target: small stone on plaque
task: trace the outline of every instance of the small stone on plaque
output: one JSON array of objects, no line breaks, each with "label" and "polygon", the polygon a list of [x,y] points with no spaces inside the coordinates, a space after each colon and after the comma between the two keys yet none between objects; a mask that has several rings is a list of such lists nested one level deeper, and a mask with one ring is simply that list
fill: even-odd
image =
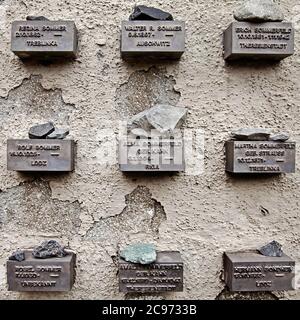
[{"label": "small stone on plaque", "polygon": [[126,261],[128,262],[137,263],[145,265],[146,264],[150,264],[156,261],[157,254],[154,245],[150,244],[134,244],[127,247],[120,252],[120,256]]},{"label": "small stone on plaque", "polygon": [[144,6],[145,5],[139,5],[134,8],[134,12],[130,15],[129,19],[130,21],[139,20],[151,20],[168,21],[173,20],[173,16],[169,13],[156,8]]},{"label": "small stone on plaque", "polygon": [[280,257],[283,255],[282,246],[281,244],[276,241],[272,241],[272,242],[262,247],[258,250],[262,255],[272,257]]},{"label": "small stone on plaque", "polygon": [[45,18],[47,17],[41,16],[27,16],[26,19],[28,21],[49,21],[49,19]]},{"label": "small stone on plaque", "polygon": [[61,258],[67,255],[67,253],[64,248],[57,241],[53,240],[46,240],[48,241],[44,241],[41,245],[34,248],[32,254],[35,258],[40,259],[44,259],[56,257]]},{"label": "small stone on plaque", "polygon": [[239,21],[262,22],[280,22],[284,20],[284,16],[279,6],[272,0],[242,0],[243,3],[238,10],[234,13],[234,18]]},{"label": "small stone on plaque", "polygon": [[10,255],[9,260],[14,261],[24,261],[25,259],[25,254],[23,250],[19,250],[19,248],[17,251],[13,252],[11,256]]},{"label": "small stone on plaque", "polygon": [[47,136],[46,138],[49,139],[62,139],[66,138],[69,134],[69,129],[61,129],[55,128],[55,131],[54,131],[48,135]]},{"label": "small stone on plaque", "polygon": [[36,125],[30,128],[28,134],[30,139],[46,139],[47,136],[53,132],[54,132],[55,128],[52,122],[49,122],[47,123]]}]

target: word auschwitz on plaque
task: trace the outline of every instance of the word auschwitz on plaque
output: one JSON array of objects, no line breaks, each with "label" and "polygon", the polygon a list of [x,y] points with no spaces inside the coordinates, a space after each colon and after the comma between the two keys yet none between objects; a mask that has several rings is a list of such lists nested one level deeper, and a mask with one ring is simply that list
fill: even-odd
[{"label": "word auschwitz on plaque", "polygon": [[76,257],[75,253],[71,252],[65,257],[56,258],[38,259],[32,256],[33,250],[25,250],[25,261],[17,261],[7,260],[7,268],[8,290],[21,292],[36,291],[48,292],[49,291],[55,292],[66,291],[70,291],[75,281],[75,271]]},{"label": "word auschwitz on plaque", "polygon": [[226,171],[233,173],[295,173],[296,151],[296,143],[294,142],[261,141],[227,141],[225,146],[226,152]]},{"label": "word auschwitz on plaque", "polygon": [[9,139],[7,142],[7,169],[14,171],[36,171],[43,172],[41,171],[52,172],[66,172],[74,170],[74,164],[75,142],[72,140],[44,139]]},{"label": "word auschwitz on plaque", "polygon": [[224,33],[224,60],[231,60],[243,58],[269,59],[280,60],[292,55],[294,52],[294,30],[292,24],[287,22],[269,22],[261,23],[239,22],[232,22]]},{"label": "word auschwitz on plaque", "polygon": [[28,58],[44,58],[46,59],[55,57],[66,58],[74,58],[76,57],[78,42],[77,30],[74,21],[52,21],[44,20],[40,21],[36,20],[34,21],[16,21],[12,23],[12,27],[11,50],[18,56],[23,59]]},{"label": "word auschwitz on plaque", "polygon": [[274,257],[264,256],[255,251],[252,252],[246,252],[224,253],[224,276],[225,282],[230,291],[279,291],[294,290],[293,280],[295,276],[295,261],[286,255],[284,254],[280,257]]},{"label": "word auschwitz on plaque", "polygon": [[145,265],[128,262],[120,258],[119,265],[119,286],[120,292],[127,293],[135,293],[168,292],[178,292],[183,291],[183,262],[179,252],[171,251],[163,251],[161,252],[157,252],[157,258],[155,262],[147,265]]},{"label": "word auschwitz on plaque", "polygon": [[133,58],[138,56],[170,58],[179,59],[185,50],[185,23],[181,21],[122,21],[121,48],[121,56],[124,58]]},{"label": "word auschwitz on plaque", "polygon": [[183,138],[175,137],[174,139],[170,138],[154,137],[149,138],[133,137],[127,137],[129,138],[120,139],[119,144],[119,160],[120,170],[125,172],[136,171],[161,172],[165,171],[172,172],[180,172],[185,170],[184,153],[184,145]]}]

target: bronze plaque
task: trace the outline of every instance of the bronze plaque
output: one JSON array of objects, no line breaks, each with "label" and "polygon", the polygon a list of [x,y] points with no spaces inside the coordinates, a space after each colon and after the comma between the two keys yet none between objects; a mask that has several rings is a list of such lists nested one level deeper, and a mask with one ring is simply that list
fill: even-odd
[{"label": "bronze plaque", "polygon": [[77,30],[74,21],[16,21],[12,23],[12,28],[11,49],[15,54],[21,58],[28,58],[32,57],[45,58],[58,57],[75,58],[77,50]]},{"label": "bronze plaque", "polygon": [[270,257],[264,256],[255,251],[249,252],[224,253],[224,270],[225,282],[230,291],[279,291],[294,290],[295,262],[291,258],[284,254],[282,257]]},{"label": "bronze plaque", "polygon": [[75,281],[75,273],[76,255],[70,252],[70,254],[64,257],[60,258],[37,259],[32,256],[32,250],[25,250],[25,260],[20,262],[8,260],[7,263],[7,268],[8,290],[21,292],[36,291],[48,292],[49,291],[70,291]]},{"label": "bronze plaque", "polygon": [[180,21],[122,21],[121,48],[121,54],[123,58],[133,58],[139,56],[171,58],[177,59],[181,57],[185,50],[185,23]]},{"label": "bronze plaque", "polygon": [[226,141],[226,171],[234,173],[293,173],[295,172],[296,152],[296,143],[294,142],[257,141]]},{"label": "bronze plaque", "polygon": [[294,51],[294,31],[292,23],[284,22],[271,22],[261,23],[239,22],[233,22],[224,33],[224,60],[230,60],[242,58],[255,58],[272,59],[279,60],[287,57],[293,55]]},{"label": "bronze plaque", "polygon": [[120,258],[119,265],[119,288],[120,292],[129,293],[151,293],[164,292],[177,291],[175,292],[183,291],[183,262],[179,252],[165,251],[161,252],[157,252],[157,258],[156,262],[148,265],[130,263]]},{"label": "bronze plaque", "polygon": [[7,142],[7,170],[20,171],[56,172],[65,172],[74,170],[74,146],[75,144],[73,140],[45,139],[20,139],[16,140],[10,139]]},{"label": "bronze plaque", "polygon": [[185,171],[184,152],[184,146],[182,138],[171,139],[167,138],[154,137],[150,139],[145,138],[141,139],[135,138],[121,139],[119,142],[119,160],[120,170],[126,172],[138,171],[149,172],[162,172],[166,171],[171,172]]}]

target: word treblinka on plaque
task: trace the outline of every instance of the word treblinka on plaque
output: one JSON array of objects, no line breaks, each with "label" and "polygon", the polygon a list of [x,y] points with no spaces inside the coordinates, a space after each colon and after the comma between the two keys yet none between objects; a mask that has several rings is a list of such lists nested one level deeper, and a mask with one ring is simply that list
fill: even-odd
[{"label": "word treblinka on plaque", "polygon": [[231,23],[224,33],[224,60],[232,60],[244,58],[281,60],[294,54],[294,29],[292,23],[286,22],[281,22],[284,18],[279,7],[271,0],[245,0],[242,6],[237,11],[234,16],[237,21]]},{"label": "word treblinka on plaque", "polygon": [[39,172],[66,172],[74,170],[75,146],[74,140],[62,140],[68,135],[69,130],[55,129],[53,124],[51,122],[44,124],[35,126],[30,128],[29,135],[30,139],[11,139],[7,140],[7,166],[8,170],[16,171]]},{"label": "word treblinka on plaque", "polygon": [[119,265],[119,286],[120,292],[129,293],[142,293],[175,292],[183,291],[183,262],[179,252],[171,251],[167,251],[157,252],[152,245],[142,244],[128,246],[121,254]]},{"label": "word treblinka on plaque", "polygon": [[76,254],[72,251],[66,250],[53,240],[49,240],[44,242],[39,246],[34,249],[22,250],[18,250],[14,252],[7,262],[7,271],[8,291],[29,292],[37,291],[42,292],[55,292],[70,291],[75,281]]},{"label": "word treblinka on plaque", "polygon": [[146,57],[177,59],[179,59],[185,50],[185,23],[181,21],[174,21],[172,15],[161,10],[150,7],[142,6],[137,6],[134,12],[130,17],[129,21],[122,21],[121,40],[121,56],[126,59],[129,58],[134,58],[139,56]]},{"label": "word treblinka on plaque", "polygon": [[14,53],[22,59],[31,58],[35,58],[45,60],[49,60],[53,58],[75,58],[77,53],[78,41],[77,30],[74,21],[50,21],[43,17],[27,17],[27,21],[14,21],[12,24],[11,49]]},{"label": "word treblinka on plaque", "polygon": [[289,135],[285,133],[271,134],[271,130],[265,129],[241,129],[233,133],[233,140],[227,141],[225,145],[226,153],[226,171],[232,173],[253,173],[257,174],[272,173],[295,173],[296,153],[296,143],[287,141],[289,139]]},{"label": "word treblinka on plaque", "polygon": [[230,291],[244,292],[259,291],[283,291],[294,290],[293,282],[295,275],[295,261],[286,255],[280,250],[278,250],[278,243],[274,241],[259,250],[240,252],[228,252],[224,253],[224,277],[226,285]]}]

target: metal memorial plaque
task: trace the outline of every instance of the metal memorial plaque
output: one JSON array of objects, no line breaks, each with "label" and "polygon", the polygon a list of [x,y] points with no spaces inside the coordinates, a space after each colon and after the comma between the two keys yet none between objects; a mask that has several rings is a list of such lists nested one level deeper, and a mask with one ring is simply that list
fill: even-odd
[{"label": "metal memorial plaque", "polygon": [[283,257],[270,257],[264,256],[254,250],[253,252],[247,252],[225,253],[224,256],[224,262],[225,282],[230,291],[276,291],[293,290],[293,282],[295,275],[295,262],[289,257],[283,254]]},{"label": "metal memorial plaque", "polygon": [[21,292],[36,291],[47,292],[52,291],[56,292],[63,291],[70,291],[75,281],[75,272],[76,256],[73,252],[64,257],[60,258],[37,259],[32,256],[32,250],[25,250],[25,260],[20,262],[8,260],[7,263],[7,268],[8,290]]},{"label": "metal memorial plaque", "polygon": [[45,139],[11,139],[7,141],[7,169],[14,171],[22,171],[55,172],[65,172],[74,170],[74,154],[75,144],[73,140]]},{"label": "metal memorial plaque", "polygon": [[266,173],[295,173],[296,151],[296,143],[294,142],[257,141],[226,141],[226,171],[234,173],[257,173],[261,174]]},{"label": "metal memorial plaque", "polygon": [[16,21],[12,23],[12,28],[11,49],[15,54],[21,58],[28,58],[32,57],[41,58],[63,57],[70,58],[75,58],[77,50],[77,30],[74,22],[70,21],[47,21]]},{"label": "metal memorial plaque", "polygon": [[152,137],[151,139],[143,138],[128,138],[126,139],[121,139],[119,142],[119,160],[120,170],[126,172],[136,171],[145,172],[179,172],[185,170],[184,155],[184,146],[182,138],[168,139],[169,138]]},{"label": "metal memorial plaque", "polygon": [[185,23],[180,21],[122,21],[121,48],[121,54],[123,58],[127,58],[141,56],[170,58],[179,59],[185,50]]},{"label": "metal memorial plaque", "polygon": [[250,22],[233,22],[224,33],[224,60],[230,60],[242,58],[257,58],[281,60],[294,54],[294,31],[292,23],[284,22],[248,23]]},{"label": "metal memorial plaque", "polygon": [[165,251],[161,252],[157,252],[157,258],[156,262],[148,265],[136,264],[128,262],[120,258],[119,267],[119,286],[120,292],[127,293],[138,293],[161,292],[169,292],[174,291],[179,292],[183,291],[183,262],[179,252]]}]

